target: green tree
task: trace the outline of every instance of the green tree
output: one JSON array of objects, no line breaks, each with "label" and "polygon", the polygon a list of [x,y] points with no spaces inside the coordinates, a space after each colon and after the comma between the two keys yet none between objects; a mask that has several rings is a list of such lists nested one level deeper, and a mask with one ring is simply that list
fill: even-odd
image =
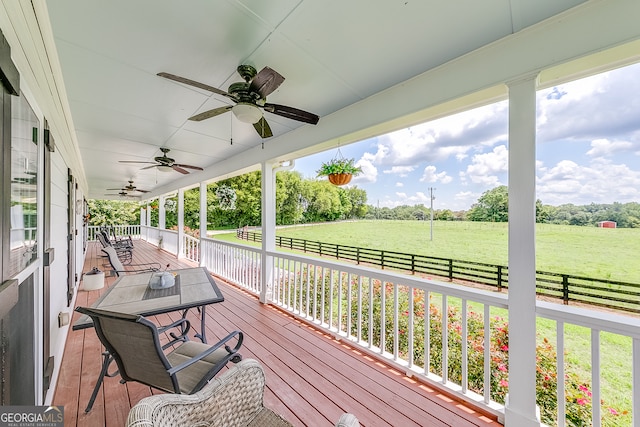
[{"label": "green tree", "polygon": [[483,193],[476,203],[472,205],[467,215],[467,218],[472,221],[497,222],[508,222],[508,186],[499,186]]},{"label": "green tree", "polygon": [[140,223],[140,206],[139,202],[114,200],[103,200],[91,199],[87,201],[90,216],[89,225],[99,226],[106,225],[110,225],[127,224],[136,225]]},{"label": "green tree", "polygon": [[281,171],[276,174],[276,222],[278,225],[299,223],[303,221],[303,216],[304,212],[302,200],[302,194],[303,180],[301,174],[295,171]]}]

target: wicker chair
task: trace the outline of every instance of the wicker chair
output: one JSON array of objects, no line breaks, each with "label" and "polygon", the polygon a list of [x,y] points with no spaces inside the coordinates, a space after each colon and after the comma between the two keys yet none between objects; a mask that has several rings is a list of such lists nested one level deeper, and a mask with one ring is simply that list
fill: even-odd
[{"label": "wicker chair", "polygon": [[[175,426],[224,427],[289,427],[293,425],[279,415],[264,406],[263,395],[265,384],[265,375],[259,363],[252,359],[245,359],[214,379],[199,392],[191,395],[163,394],[147,397],[138,402],[129,412],[126,427],[171,427]],[[351,414],[343,414],[336,425],[340,427],[359,427],[358,419]]]}]

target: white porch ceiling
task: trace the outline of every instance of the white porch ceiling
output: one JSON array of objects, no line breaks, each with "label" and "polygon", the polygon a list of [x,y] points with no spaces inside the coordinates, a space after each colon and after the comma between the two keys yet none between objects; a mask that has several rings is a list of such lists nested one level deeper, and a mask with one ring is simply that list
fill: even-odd
[{"label": "white porch ceiling", "polygon": [[[555,16],[566,16],[570,27],[572,8],[597,8],[599,2],[579,0],[452,0],[320,0],[186,0],[53,0],[46,3],[65,88],[91,198],[105,198],[106,189],[122,187],[132,178],[136,186],[160,193],[255,166],[263,159],[281,159],[319,150],[339,138],[381,131],[365,129],[409,115],[440,102],[450,101],[453,96],[490,88],[489,68],[473,70],[444,80],[437,74],[444,64],[463,61],[470,54],[508,41],[515,50],[518,39],[541,40],[547,33],[540,22]],[[229,104],[228,98],[156,76],[161,70],[226,90],[231,83],[243,80],[235,71],[239,64],[252,64],[259,70],[268,65],[287,79],[267,100],[319,114],[321,120],[315,127],[265,112],[274,136],[263,141],[249,124],[238,122],[230,112],[201,122],[186,120],[196,113]],[[514,65],[513,73],[572,57],[570,46],[555,58],[537,60],[560,47],[551,45],[546,53],[538,46],[509,58],[508,44],[502,57],[489,57],[485,60]],[[160,154],[160,146],[172,149],[168,155],[180,163],[202,166],[206,170],[183,176],[176,172],[162,173],[154,169],[140,170],[143,165],[123,164],[119,160],[151,161]],[[406,93],[426,73],[434,86],[431,91],[413,95],[410,103]],[[599,44],[587,41],[557,40],[558,44],[577,45],[574,56],[582,56],[581,43],[590,43],[588,49]],[[555,20],[549,32],[566,25]],[[623,40],[604,40],[601,45],[612,45]]]}]

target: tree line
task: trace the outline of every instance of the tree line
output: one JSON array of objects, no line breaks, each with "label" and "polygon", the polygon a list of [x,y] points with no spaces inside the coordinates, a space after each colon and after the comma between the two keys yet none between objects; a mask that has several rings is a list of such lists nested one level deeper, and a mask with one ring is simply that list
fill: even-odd
[{"label": "tree line", "polygon": [[[368,204],[366,191],[355,186],[347,187],[337,187],[325,180],[303,179],[301,173],[294,171],[281,171],[276,174],[276,225],[285,225],[353,219],[406,220],[430,220],[431,210],[422,204],[380,208]],[[208,229],[238,228],[246,225],[256,226],[261,224],[261,171],[256,171],[207,185],[207,207]],[[536,222],[543,223],[588,226],[596,226],[598,222],[608,220],[616,222],[618,227],[629,228],[640,227],[640,203],[589,204],[580,206],[571,204],[557,206],[545,205],[538,199],[536,205]],[[508,190],[506,186],[499,186],[484,192],[468,211],[454,211],[446,209],[434,209],[433,220],[448,221],[459,221],[508,222]],[[89,200],[90,225],[118,224],[139,224],[140,203],[136,202],[97,200]],[[191,230],[199,230],[200,188],[194,188],[184,192],[184,224]],[[165,226],[169,228],[177,227],[177,195],[165,202]],[[152,226],[158,226],[158,198],[150,203]]]}]

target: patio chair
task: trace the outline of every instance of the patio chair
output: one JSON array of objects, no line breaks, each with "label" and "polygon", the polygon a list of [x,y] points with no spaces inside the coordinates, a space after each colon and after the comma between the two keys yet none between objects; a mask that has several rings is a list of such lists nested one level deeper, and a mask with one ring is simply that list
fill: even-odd
[{"label": "patio chair", "polygon": [[[238,427],[292,427],[291,423],[272,410],[264,406],[265,375],[261,366],[256,360],[246,359],[231,368],[213,380],[199,392],[188,396],[172,394],[160,394],[144,398],[131,408],[125,427],[209,426]],[[360,425],[356,417],[351,414],[343,414],[335,426],[342,427],[356,427]]]},{"label": "patio chair", "polygon": [[152,272],[160,270],[161,266],[160,263],[155,262],[151,263],[146,263],[134,264],[128,263],[126,270],[115,248],[111,246],[107,246],[101,250],[107,255],[112,269],[112,275],[120,276],[123,273],[135,273]]},{"label": "patio chair", "polygon": [[[105,227],[101,227],[101,231],[110,242],[113,246],[128,247],[132,249],[134,246],[133,241],[130,235],[126,236],[117,236],[114,226],[110,226],[109,228]],[[111,237],[109,236],[111,233]]]},{"label": "patio chair", "polygon": [[[90,412],[105,376],[112,377],[119,373],[122,382],[135,381],[166,392],[182,394],[192,394],[199,391],[229,362],[238,363],[243,357],[238,353],[243,341],[243,334],[239,331],[233,331],[213,346],[189,340],[187,335],[191,326],[187,319],[181,319],[169,325],[159,327],[141,315],[133,315],[77,306],[76,311],[91,316],[96,333],[106,350],[103,354],[102,368],[85,412]],[[174,328],[178,328],[178,333],[168,333],[169,340],[164,346],[161,342],[161,335]],[[109,366],[114,359],[119,371],[112,373],[108,372]],[[235,339],[235,347],[230,346]],[[165,350],[172,349],[165,354]]]},{"label": "patio chair", "polygon": [[101,244],[103,249],[111,247],[115,250],[118,257],[123,263],[130,263],[132,260],[132,248],[127,246],[114,246],[105,236],[103,232],[97,232],[96,237]]}]

